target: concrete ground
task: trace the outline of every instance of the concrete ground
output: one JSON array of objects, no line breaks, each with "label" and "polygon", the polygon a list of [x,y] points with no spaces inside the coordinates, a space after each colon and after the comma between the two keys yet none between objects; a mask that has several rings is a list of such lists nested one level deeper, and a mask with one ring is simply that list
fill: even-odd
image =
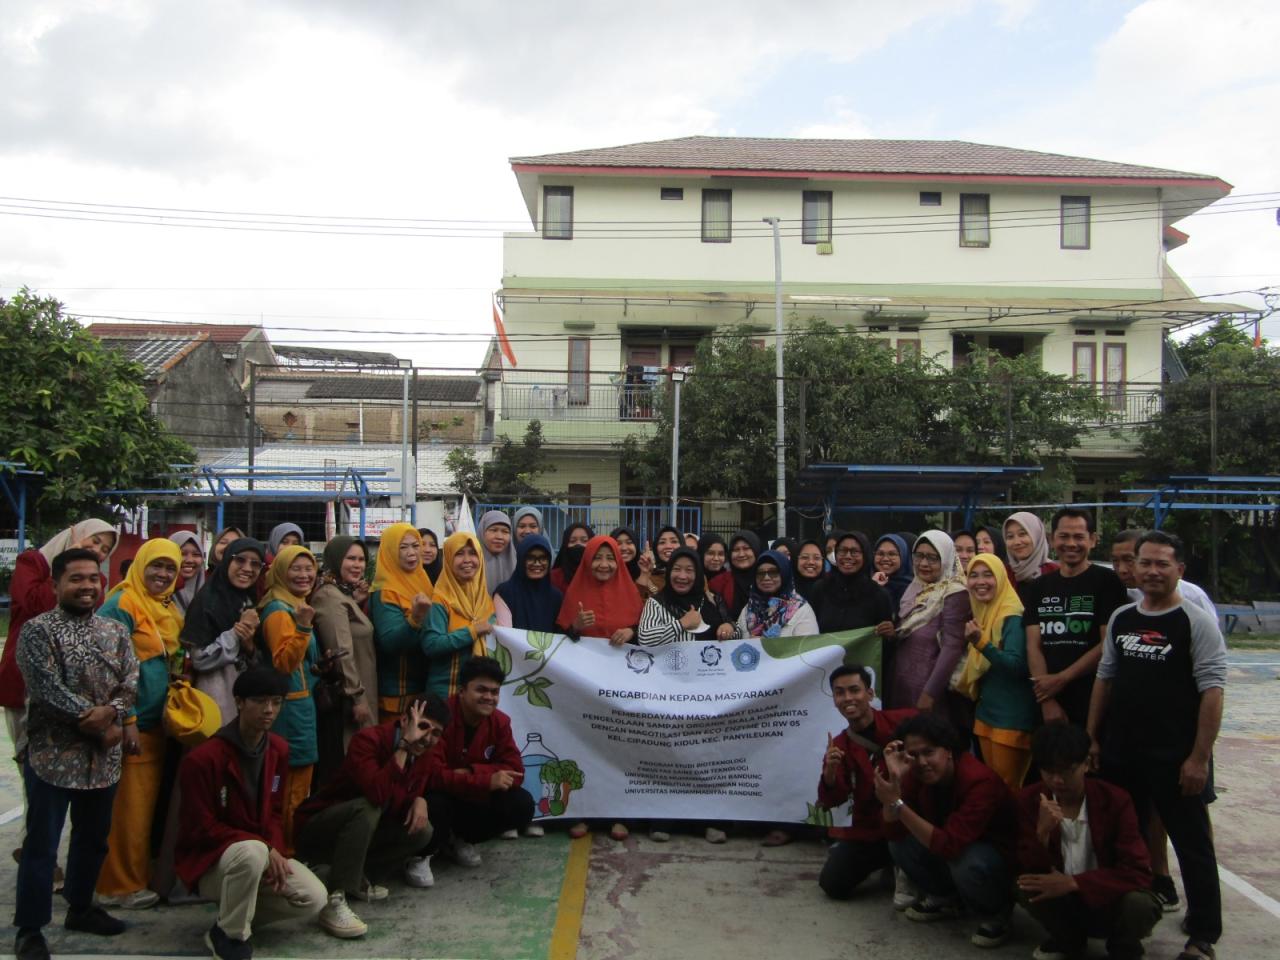
[{"label": "concrete ground", "polygon": [[[824,849],[812,840],[770,850],[759,846],[758,830],[744,831],[722,846],[707,845],[698,832],[656,845],[639,831],[624,844],[599,836],[571,843],[562,831],[539,840],[495,841],[484,846],[485,864],[473,870],[439,863],[435,888],[419,892],[395,882],[388,902],[354,906],[372,929],[361,941],[339,941],[297,923],[264,928],[254,937],[258,957],[355,958],[535,958],[595,960],[687,957],[732,960],[779,955],[814,960],[868,956],[881,960],[916,960],[923,956],[977,956],[967,923],[918,925],[891,911],[888,893],[873,889],[847,904],[827,901],[815,885]],[[1232,654],[1226,720],[1216,756],[1219,800],[1212,809],[1222,876],[1225,929],[1219,955],[1242,960],[1273,960],[1280,955],[1280,711],[1280,651],[1239,651]],[[68,934],[60,928],[60,909],[47,932],[55,954],[82,956],[205,956],[201,936],[214,917],[211,905],[198,904],[133,913],[128,933],[110,940]],[[18,844],[20,792],[13,768],[5,764],[0,779],[0,821],[0,851]],[[1178,914],[1167,914],[1148,945],[1148,957],[1173,958],[1182,945]],[[996,955],[1028,958],[1038,939],[1035,925],[1021,912],[1015,915],[1014,936]],[[8,882],[0,883],[0,915],[12,916],[14,866],[8,865]],[[1104,956],[1101,943],[1093,943],[1092,955]]]}]

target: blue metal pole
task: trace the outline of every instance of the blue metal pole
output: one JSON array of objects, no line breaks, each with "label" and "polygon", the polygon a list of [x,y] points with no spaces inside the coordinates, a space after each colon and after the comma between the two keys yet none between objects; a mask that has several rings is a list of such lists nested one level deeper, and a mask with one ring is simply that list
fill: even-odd
[{"label": "blue metal pole", "polygon": [[216,506],[216,528],[219,532],[225,528],[225,502],[219,499]]},{"label": "blue metal pole", "polygon": [[25,548],[25,521],[26,499],[26,481],[18,477],[18,509],[17,514],[18,526],[17,530],[18,550],[21,553]]}]

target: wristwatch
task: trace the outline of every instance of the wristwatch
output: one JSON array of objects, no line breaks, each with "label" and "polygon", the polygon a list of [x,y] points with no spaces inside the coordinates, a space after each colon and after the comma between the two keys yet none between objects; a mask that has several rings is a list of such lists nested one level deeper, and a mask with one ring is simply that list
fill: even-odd
[{"label": "wristwatch", "polygon": [[905,801],[900,797],[893,801],[888,805],[889,809],[895,811],[900,811],[905,805]]}]

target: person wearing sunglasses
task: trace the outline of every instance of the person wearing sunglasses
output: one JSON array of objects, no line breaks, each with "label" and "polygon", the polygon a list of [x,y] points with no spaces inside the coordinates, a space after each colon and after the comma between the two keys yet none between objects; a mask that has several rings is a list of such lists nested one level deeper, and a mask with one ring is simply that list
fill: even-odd
[{"label": "person wearing sunglasses", "polygon": [[367,924],[353,912],[348,902],[351,898],[367,902],[387,899],[388,888],[375,882],[404,864],[404,882],[413,887],[427,887],[433,883],[428,857],[420,856],[433,837],[425,793],[440,761],[432,753],[450,719],[450,710],[438,694],[416,695],[397,721],[364,728],[353,736],[345,759],[337,774],[298,810],[298,852],[307,862],[329,864],[329,901],[319,917],[320,926],[337,938],[353,938],[367,933]]}]

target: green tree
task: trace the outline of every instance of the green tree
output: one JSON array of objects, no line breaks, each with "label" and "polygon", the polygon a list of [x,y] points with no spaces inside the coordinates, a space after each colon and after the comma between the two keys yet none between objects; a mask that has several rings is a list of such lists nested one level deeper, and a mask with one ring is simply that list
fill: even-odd
[{"label": "green tree", "polygon": [[196,453],[154,418],[142,387],[143,369],[103,345],[62,312],[62,304],[51,298],[41,298],[24,289],[11,300],[0,299],[0,406],[7,412],[0,422],[0,455],[44,473],[36,502],[40,525],[50,527],[101,509],[106,500],[120,501],[124,498],[102,498],[98,491],[152,486],[174,463],[193,462]]},{"label": "green tree", "polygon": [[[1105,409],[1091,388],[1040,370],[1034,358],[1009,359],[978,352],[968,368],[953,373],[932,358],[896,357],[884,342],[813,320],[790,329],[784,349],[788,475],[792,479],[802,463],[817,462],[1040,465],[1064,454],[1104,417]],[[758,344],[758,334],[743,326],[700,342],[695,358],[695,371],[682,386],[680,490],[691,497],[718,495],[768,501],[774,494],[775,393],[774,350]],[[622,446],[633,480],[651,490],[662,489],[669,476],[673,406],[670,391],[664,391],[658,406],[657,430],[651,438],[629,437]]]},{"label": "green tree", "polygon": [[519,445],[508,436],[496,447],[492,461],[481,465],[470,450],[458,446],[446,458],[446,466],[453,474],[456,486],[472,500],[502,504],[537,502],[548,498],[549,494],[537,484],[540,478],[555,469],[545,452],[541,421],[531,420]]}]

